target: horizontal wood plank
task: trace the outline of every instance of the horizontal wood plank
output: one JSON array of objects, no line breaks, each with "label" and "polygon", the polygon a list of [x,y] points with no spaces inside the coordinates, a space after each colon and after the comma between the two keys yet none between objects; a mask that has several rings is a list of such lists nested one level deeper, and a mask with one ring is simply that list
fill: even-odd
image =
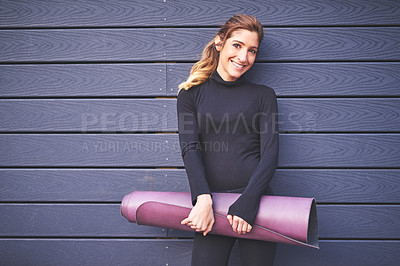
[{"label": "horizontal wood plank", "polygon": [[[0,169],[0,202],[66,202],[70,201],[85,202],[118,202],[125,195],[135,190],[154,191],[190,191],[185,170],[181,169],[58,169],[34,169]],[[314,197],[318,203],[399,203],[400,185],[400,170],[394,169],[365,170],[345,169],[277,169],[275,174],[270,184],[270,194],[284,196]]]},{"label": "horizontal wood plank", "polygon": [[1,97],[48,97],[71,96],[75,97],[126,96],[155,96],[166,95],[165,64],[161,63],[155,63],[149,64],[144,63],[140,64],[45,64],[37,65],[33,64],[19,65],[0,65],[0,71]]},{"label": "horizontal wood plank", "polygon": [[117,237],[166,237],[166,230],[162,228],[138,225],[130,222],[123,217],[120,212],[120,204],[0,204],[1,215],[0,220],[1,227],[0,232],[0,236],[5,237],[28,236],[32,237],[43,236],[94,237],[108,237],[112,236]]},{"label": "horizontal wood plank", "polygon": [[82,0],[47,1],[44,3],[38,0],[24,1],[17,1],[7,0],[2,2],[3,11],[0,17],[0,27],[43,27],[122,26],[182,26],[213,26],[220,25],[239,10],[243,14],[254,14],[263,24],[272,26],[281,25],[371,25],[400,24],[400,12],[396,1],[384,1],[360,0],[355,2],[351,1],[337,1],[333,4],[328,0],[319,1],[305,0],[296,0],[289,3],[285,1],[260,0],[254,1],[247,5],[243,5],[242,1],[218,2],[218,6],[211,2],[205,0],[191,1],[141,1],[115,0],[111,2],[103,0],[88,3]]},{"label": "horizontal wood plank", "polygon": [[71,99],[31,99],[27,100],[0,100],[0,108],[2,115],[0,118],[0,130],[3,131],[64,131],[85,133],[90,132],[129,132],[152,131],[172,131],[176,130],[177,125],[175,100],[158,99],[99,99],[93,100],[79,99],[75,100]]},{"label": "horizontal wood plank", "polygon": [[398,167],[400,156],[399,152],[400,146],[397,145],[398,139],[400,135],[396,134],[315,134],[311,135],[305,134],[291,134],[287,135],[280,135],[280,148],[279,165],[286,167],[297,167],[301,166],[306,167],[367,167],[371,168],[392,167]]},{"label": "horizontal wood plank", "polygon": [[375,238],[396,239],[400,239],[400,205],[322,205],[317,207],[319,234],[320,238]]},{"label": "horizontal wood plank", "polygon": [[399,170],[369,169],[362,170],[350,169],[277,169],[276,173],[273,178],[270,185],[272,194],[286,196],[314,197],[317,202],[358,203],[399,203],[400,185],[400,174]]},{"label": "horizontal wood plank", "polygon": [[167,23],[174,25],[216,25],[221,25],[231,16],[238,13],[245,14],[255,15],[263,25],[353,25],[362,25],[391,24],[400,24],[400,19],[397,17],[400,16],[399,5],[394,1],[380,1],[377,3],[370,0],[361,0],[356,2],[348,1],[336,1],[334,5],[328,0],[319,1],[305,0],[306,1],[297,0],[289,2],[285,1],[261,0],[252,1],[244,5],[242,1],[219,2],[217,7],[206,0],[194,1],[188,1],[180,0],[178,1],[171,1],[167,6]]},{"label": "horizontal wood plank", "polygon": [[[198,60],[204,47],[216,34],[216,29],[202,28],[159,28],[143,29],[78,29],[16,30],[0,30],[0,62],[4,63],[11,62],[88,62],[95,61],[108,62],[179,61]],[[400,60],[400,27],[346,27],[342,28],[334,27],[326,28],[322,31],[318,28],[271,28],[266,31],[265,40],[261,45],[257,57],[257,61],[279,61],[298,60],[302,61],[361,60]]]},{"label": "horizontal wood plank", "polygon": [[[11,204],[1,203],[0,210],[3,214],[0,218],[0,236],[7,237],[51,236],[56,237],[119,237],[124,236],[134,237],[153,236],[166,237],[166,232],[160,228],[145,226],[131,225],[120,213],[120,204]],[[400,205],[318,205],[317,209],[319,233],[319,238],[369,238],[400,239]],[[168,237],[181,236],[174,231],[168,230]],[[192,232],[182,232],[186,235],[192,235]]]},{"label": "horizontal wood plank", "polygon": [[[265,29],[265,34],[264,39],[259,48],[256,61],[258,62],[266,60],[271,61],[318,61],[327,61],[336,60],[355,61],[386,60],[395,61],[400,59],[400,42],[398,36],[400,36],[400,27],[347,27],[341,28],[337,27],[325,28],[322,32],[320,28],[273,28]],[[174,29],[166,29],[166,37],[169,43],[165,46],[167,60],[178,61],[199,60],[204,47],[218,32],[214,29],[197,29],[178,28]]]},{"label": "horizontal wood plank", "polygon": [[[0,83],[2,88],[0,97],[67,97],[140,96],[166,96],[177,96],[178,85],[188,77],[192,63],[167,63],[167,73],[165,73],[166,63],[139,64],[46,64],[0,65]],[[400,70],[400,64],[392,62],[376,63],[255,63],[246,75],[249,80],[272,87],[278,96],[383,96],[400,96],[400,78],[398,74]]]},{"label": "horizontal wood plank", "polygon": [[[68,265],[130,265],[134,264],[139,265],[165,265],[169,262],[185,263],[190,255],[180,259],[174,257],[177,251],[182,249],[175,248],[175,250],[171,252],[168,248],[171,244],[174,248],[175,241],[179,242],[179,240],[129,239],[31,239],[0,239],[0,264],[5,265]],[[189,242],[185,246],[188,250]],[[172,265],[180,265],[178,264],[169,264]]]},{"label": "horizontal wood plank", "polygon": [[[94,265],[132,265],[132,264],[153,266],[158,265],[169,265],[184,266],[190,264],[191,256],[192,240],[181,240],[171,239],[165,240],[119,239],[0,239],[0,263],[6,265]],[[388,265],[396,265],[400,258],[398,251],[400,247],[400,241],[375,241],[321,240],[319,250],[291,245],[279,245],[274,265],[313,266],[361,265],[365,266]],[[232,252],[229,266],[239,266],[239,252]],[[142,254],[148,254],[151,250],[151,255],[145,256]]]},{"label": "horizontal wood plank", "polygon": [[7,166],[17,165],[34,166],[49,165],[58,166],[101,166],[116,166],[141,167],[145,166],[152,167],[172,166],[182,164],[180,149],[178,140],[176,134],[1,134],[0,137],[0,165]]},{"label": "horizontal wood plank", "polygon": [[164,3],[159,1],[121,0],[116,0],[110,1],[102,0],[92,1],[88,2],[84,0],[49,0],[45,2],[39,0],[23,1],[18,1],[6,0],[1,2],[3,11],[0,17],[0,27],[45,27],[108,26],[141,26],[158,24],[159,25],[163,24]]},{"label": "horizontal wood plank", "polygon": [[[400,64],[392,62],[374,63],[367,62],[359,63],[332,63],[255,63],[252,67],[245,75],[249,80],[257,83],[266,85],[274,89],[278,97],[281,96],[295,96],[299,97],[306,96],[384,96],[400,96],[400,75]],[[188,78],[193,63],[167,63],[167,94],[170,96],[176,96],[178,91],[178,85]]]},{"label": "horizontal wood plank", "polygon": [[[7,132],[75,132],[85,133],[90,132],[109,132],[178,131],[176,108],[176,99],[80,99],[76,100],[68,99],[23,99],[19,100],[9,99],[0,100],[1,115],[0,120],[0,131]],[[365,99],[361,98],[345,99],[328,99],[278,99],[278,116],[280,132],[346,132],[350,131],[361,132],[400,132],[400,99]]]},{"label": "horizontal wood plank", "polygon": [[325,265],[323,266],[350,265],[361,265],[365,266],[384,265],[396,265],[400,260],[400,256],[397,251],[400,247],[400,241],[339,241],[330,240],[326,241],[320,241],[320,249],[316,250],[292,245],[280,245],[278,248],[274,265],[277,266],[285,266],[289,265],[296,266],[304,266],[302,265],[316,266]]},{"label": "horizontal wood plank", "polygon": [[[177,134],[28,134],[0,134],[0,166],[6,167],[19,166],[71,166],[115,166],[142,167],[183,166]],[[400,160],[400,134],[280,134],[280,140],[279,167],[367,167],[371,168],[392,167],[397,167]],[[221,151],[230,150],[225,143],[210,143],[210,148]]]},{"label": "horizontal wood plank", "polygon": [[[332,132],[350,131],[361,132],[373,132],[375,131],[396,132],[400,131],[400,99],[364,99],[360,98],[344,99],[326,98],[328,99],[282,99],[278,101],[279,123],[279,130],[283,132],[321,132],[325,131]],[[393,123],[397,125],[393,127]]]},{"label": "horizontal wood plank", "polygon": [[72,29],[68,30],[62,29],[50,29],[48,30],[4,30],[0,31],[0,62],[35,62],[39,61],[48,62],[60,61],[64,62],[89,61],[137,61],[166,60],[164,45],[167,40],[164,35],[165,29]]},{"label": "horizontal wood plank", "polygon": [[123,196],[135,190],[152,191],[189,191],[189,187],[186,174],[184,169],[0,169],[0,201],[16,202],[21,201],[25,202],[34,201],[52,201],[60,202],[67,201],[90,202],[120,202]]}]

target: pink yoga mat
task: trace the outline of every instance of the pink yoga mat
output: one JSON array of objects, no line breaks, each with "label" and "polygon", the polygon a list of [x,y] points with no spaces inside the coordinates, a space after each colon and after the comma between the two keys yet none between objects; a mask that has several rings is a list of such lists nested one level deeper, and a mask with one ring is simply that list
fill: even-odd
[{"label": "pink yoga mat", "polygon": [[[262,196],[258,213],[251,232],[243,235],[239,235],[233,231],[226,217],[229,207],[241,194],[235,193],[212,193],[213,197],[213,205],[215,221],[211,234],[215,234],[235,237],[299,245],[316,248],[318,249],[318,231],[315,199],[311,198],[272,196]],[[191,196],[189,192],[167,192],[145,191],[134,191],[123,198],[121,205],[121,214],[130,222],[139,224],[187,231],[196,231],[189,227],[180,223],[184,219],[189,215],[192,207],[191,200]]]}]

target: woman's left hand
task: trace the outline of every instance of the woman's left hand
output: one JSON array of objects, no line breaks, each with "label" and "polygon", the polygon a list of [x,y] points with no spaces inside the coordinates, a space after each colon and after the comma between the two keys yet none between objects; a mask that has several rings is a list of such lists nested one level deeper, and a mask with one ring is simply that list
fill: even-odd
[{"label": "woman's left hand", "polygon": [[246,222],[246,221],[239,217],[235,215],[232,218],[232,215],[228,215],[227,218],[229,222],[232,227],[233,231],[239,234],[244,234],[248,233],[252,230],[252,226]]}]

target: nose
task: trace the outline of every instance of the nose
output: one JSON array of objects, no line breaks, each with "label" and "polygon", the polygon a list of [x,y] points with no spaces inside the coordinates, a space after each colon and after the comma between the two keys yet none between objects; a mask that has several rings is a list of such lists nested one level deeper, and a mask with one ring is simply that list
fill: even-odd
[{"label": "nose", "polygon": [[241,50],[237,56],[239,62],[242,63],[248,62],[247,61],[247,53],[246,49],[241,49]]}]

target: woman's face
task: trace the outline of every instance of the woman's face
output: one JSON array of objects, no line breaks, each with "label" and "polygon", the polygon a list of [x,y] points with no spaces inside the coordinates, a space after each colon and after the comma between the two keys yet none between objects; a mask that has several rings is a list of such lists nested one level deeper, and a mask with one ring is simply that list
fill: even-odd
[{"label": "woman's face", "polygon": [[249,69],[253,64],[255,60],[258,49],[258,36],[256,32],[241,29],[234,31],[229,39],[227,39],[224,45],[220,45],[222,43],[218,35],[215,41],[217,50],[220,52],[219,60],[217,70],[220,76],[226,81],[233,81],[237,79]]}]

